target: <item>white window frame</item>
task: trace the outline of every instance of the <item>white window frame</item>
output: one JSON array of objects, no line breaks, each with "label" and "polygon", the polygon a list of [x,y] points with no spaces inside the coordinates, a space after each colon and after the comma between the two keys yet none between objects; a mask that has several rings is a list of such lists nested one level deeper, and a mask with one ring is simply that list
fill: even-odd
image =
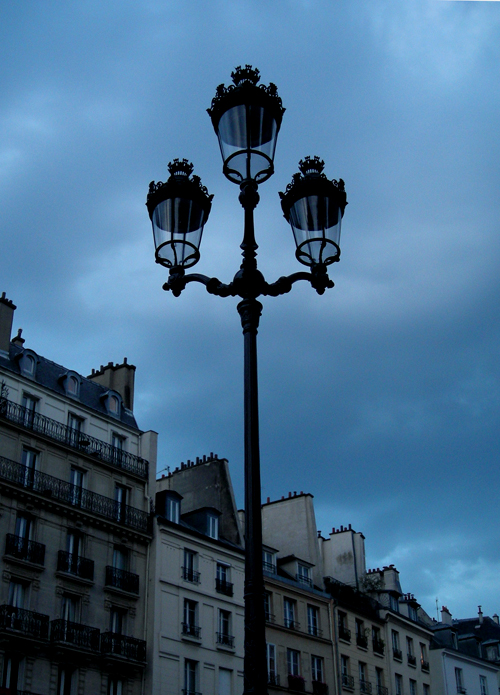
[{"label": "white window frame", "polygon": [[287,648],[287,667],[288,675],[297,676],[301,676],[300,669],[300,651],[295,649]]}]

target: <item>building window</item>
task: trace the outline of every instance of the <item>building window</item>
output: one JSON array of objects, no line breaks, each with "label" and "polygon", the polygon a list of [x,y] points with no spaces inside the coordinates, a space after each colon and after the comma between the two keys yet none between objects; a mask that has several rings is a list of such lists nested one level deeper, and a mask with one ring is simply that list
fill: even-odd
[{"label": "building window", "polygon": [[427,671],[429,671],[429,663],[427,659],[427,648],[425,643],[420,643],[420,650],[421,666],[422,670]]},{"label": "building window", "polygon": [[184,621],[182,625],[182,634],[193,637],[200,639],[201,629],[197,624],[197,620],[198,606],[197,602],[190,599],[184,599]]},{"label": "building window", "polygon": [[308,632],[310,635],[319,636],[320,633],[319,628],[319,610],[316,606],[308,605],[307,608],[308,628]]},{"label": "building window", "polygon": [[311,668],[312,680],[315,681],[324,682],[324,674],[323,659],[317,656],[311,655]]},{"label": "building window", "polygon": [[395,695],[403,695],[403,680],[401,675],[399,674],[395,674]]},{"label": "building window", "polygon": [[69,668],[60,666],[59,669],[58,686],[57,695],[76,695],[77,691],[77,674],[76,670]]},{"label": "building window", "polygon": [[376,667],[375,671],[376,673],[376,677],[377,695],[382,695],[384,686],[384,678],[383,669],[379,667]]},{"label": "building window", "polygon": [[288,675],[295,676],[300,676],[300,651],[288,648],[287,651],[287,665]]},{"label": "building window", "polygon": [[298,570],[296,578],[298,582],[312,586],[312,581],[310,575],[310,568],[299,563],[298,564],[297,568]]},{"label": "building window", "polygon": [[112,395],[109,397],[108,404],[109,412],[113,414],[118,414],[119,410],[119,400],[116,396]]},{"label": "building window", "polygon": [[412,604],[408,605],[408,614],[410,619],[414,621],[417,621],[417,611],[416,609]]},{"label": "building window", "polygon": [[341,655],[341,673],[342,687],[349,689],[354,689],[354,677],[350,675],[350,661],[348,656]]},{"label": "building window", "polygon": [[399,613],[399,598],[397,595],[391,594],[389,595],[390,609],[393,611]]},{"label": "building window", "polygon": [[367,679],[367,668],[366,663],[359,662],[358,667],[359,674],[360,690],[361,693],[365,693],[368,692]]},{"label": "building window", "polygon": [[284,626],[291,629],[298,629],[298,625],[295,619],[295,601],[285,597],[283,600],[284,612]]},{"label": "building window", "polygon": [[267,667],[269,682],[272,685],[280,685],[277,679],[276,656],[276,648],[274,644],[266,643]]},{"label": "building window", "polygon": [[489,695],[488,692],[487,680],[486,676],[481,675],[479,676],[480,688],[480,695]]},{"label": "building window", "polygon": [[33,520],[31,516],[27,514],[23,513],[18,513],[16,520],[15,533],[16,537],[24,541],[28,541],[32,539],[33,525]]},{"label": "building window", "polygon": [[219,667],[219,686],[218,695],[231,695],[232,691],[232,670]]},{"label": "building window", "polygon": [[188,549],[184,549],[184,565],[182,568],[182,576],[184,580],[194,583],[199,583],[200,577],[200,573],[196,570],[197,562],[197,554],[193,551]]},{"label": "building window", "polygon": [[216,568],[216,592],[224,594],[228,596],[233,596],[233,585],[230,581],[230,567],[226,564],[218,562]]},{"label": "building window", "polygon": [[218,622],[217,643],[229,647],[234,647],[234,638],[231,634],[231,615],[230,611],[219,609],[218,616]]},{"label": "building window", "polygon": [[81,505],[82,501],[86,472],[79,468],[72,466],[70,471],[71,497],[71,504],[77,506]]},{"label": "building window", "polygon": [[455,674],[457,693],[466,693],[466,691],[464,685],[463,670],[460,668],[455,668]]},{"label": "building window", "polygon": [[427,684],[423,684],[423,695],[430,695],[430,686]]},{"label": "building window", "polygon": [[8,604],[15,608],[23,609],[25,606],[26,590],[26,586],[24,583],[14,580],[9,583],[9,589]]},{"label": "building window", "polygon": [[79,622],[80,597],[69,594],[63,594],[62,601],[62,610],[61,617],[64,621],[69,622]]},{"label": "building window", "polygon": [[400,648],[399,636],[399,632],[392,630],[391,633],[391,637],[393,654],[394,658],[398,660],[402,660],[402,652]]},{"label": "building window", "polygon": [[125,627],[127,611],[121,607],[117,607],[113,606],[110,610],[110,632],[120,635],[125,634]]},{"label": "building window", "polygon": [[184,666],[184,684],[183,695],[196,695],[197,675],[197,662],[189,659],[185,659]]},{"label": "building window", "polygon": [[384,651],[384,643],[381,637],[380,627],[376,626],[372,626],[372,641],[373,651],[379,654],[383,655]]},{"label": "building window", "polygon": [[210,538],[214,539],[218,539],[219,535],[219,521],[218,517],[212,514],[207,514],[207,534]]},{"label": "building window", "polygon": [[23,418],[22,424],[26,427],[33,427],[38,400],[32,396],[25,393],[22,398]]},{"label": "building window", "polygon": [[118,678],[110,676],[108,682],[108,688],[107,695],[125,695],[124,681]]},{"label": "building window", "polygon": [[412,679],[409,680],[410,691],[410,695],[417,695],[417,684],[416,680]]},{"label": "building window", "polygon": [[65,565],[59,569],[61,569],[70,573],[78,575],[78,571],[80,567],[79,558],[83,553],[83,535],[78,531],[70,529],[67,533],[66,545],[67,559]]},{"label": "building window", "polygon": [[364,622],[359,619],[355,619],[356,642],[357,646],[366,649],[368,646],[368,639],[365,633]]},{"label": "building window", "polygon": [[30,488],[34,486],[35,472],[38,468],[39,456],[39,452],[29,448],[23,448],[22,455],[22,464],[25,468],[23,472],[23,485]]},{"label": "building window", "polygon": [[20,369],[22,374],[26,376],[33,377],[35,373],[36,363],[34,356],[28,353],[23,353],[20,362]]},{"label": "building window", "polygon": [[114,432],[112,434],[112,446],[113,448],[112,453],[113,457],[113,461],[116,465],[120,465],[124,459],[123,454],[125,447],[125,437],[124,437]]},{"label": "building window", "polygon": [[275,553],[263,549],[263,569],[267,571],[272,573],[276,573],[276,564]]},{"label": "building window", "polygon": [[4,657],[2,677],[2,688],[8,693],[16,693],[23,681],[24,673],[24,658],[17,655],[5,654]]},{"label": "building window", "polygon": [[180,500],[172,496],[167,496],[165,506],[166,519],[174,523],[179,524],[180,520]]},{"label": "building window", "polygon": [[115,484],[116,517],[117,521],[124,521],[126,517],[127,508],[129,499],[129,495],[130,489],[120,484]]},{"label": "building window", "polygon": [[338,611],[338,620],[339,638],[345,641],[350,641],[351,635],[350,631],[348,628],[348,619],[347,614],[341,611]]},{"label": "building window", "polygon": [[70,446],[78,448],[81,446],[85,446],[88,442],[84,443],[83,433],[83,429],[84,419],[72,413],[68,413],[68,442]]},{"label": "building window", "polygon": [[408,664],[412,666],[416,666],[416,659],[414,649],[414,645],[413,640],[412,638],[407,636],[406,639],[407,652],[407,656]]},{"label": "building window", "polygon": [[128,570],[128,549],[121,546],[114,546],[113,553],[112,564],[113,568],[124,571]]}]

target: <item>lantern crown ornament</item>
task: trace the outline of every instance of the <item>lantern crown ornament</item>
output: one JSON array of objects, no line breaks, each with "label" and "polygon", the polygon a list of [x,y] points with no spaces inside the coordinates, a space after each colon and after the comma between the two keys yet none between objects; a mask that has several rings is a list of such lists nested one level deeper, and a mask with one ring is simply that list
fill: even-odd
[{"label": "lantern crown ornament", "polygon": [[199,249],[204,225],[209,217],[213,195],[210,195],[198,176],[192,175],[193,165],[186,159],[175,159],[167,165],[170,175],[166,182],[151,182],[146,203],[153,228],[156,262],[170,268],[190,268],[200,259]]},{"label": "lantern crown ornament", "polygon": [[273,162],[278,134],[285,109],[278,94],[276,85],[271,82],[268,86],[260,84],[260,72],[249,64],[243,67],[239,66],[230,74],[234,83],[226,87],[222,84],[218,86],[210,108],[207,110],[218,138],[223,162],[223,173],[232,182],[240,184],[250,181],[260,183],[268,179],[274,172]]},{"label": "lantern crown ornament", "polygon": [[296,259],[308,266],[326,266],[340,259],[340,236],[341,222],[347,203],[344,180],[329,180],[323,172],[325,162],[316,156],[312,157],[307,156],[299,162],[299,172],[293,176],[284,193],[280,192],[281,204],[285,218],[291,225],[296,245]]}]

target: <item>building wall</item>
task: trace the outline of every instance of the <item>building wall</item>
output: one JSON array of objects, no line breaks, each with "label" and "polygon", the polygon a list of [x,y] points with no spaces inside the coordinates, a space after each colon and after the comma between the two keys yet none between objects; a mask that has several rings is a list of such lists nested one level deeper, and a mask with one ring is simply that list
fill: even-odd
[{"label": "building wall", "polygon": [[447,649],[433,649],[430,653],[430,658],[432,673],[432,683],[433,693],[457,694],[457,683],[455,669],[462,670],[463,685],[467,695],[481,695],[480,676],[486,678],[487,695],[496,695],[498,688],[498,667],[483,660],[470,657],[455,650]]}]

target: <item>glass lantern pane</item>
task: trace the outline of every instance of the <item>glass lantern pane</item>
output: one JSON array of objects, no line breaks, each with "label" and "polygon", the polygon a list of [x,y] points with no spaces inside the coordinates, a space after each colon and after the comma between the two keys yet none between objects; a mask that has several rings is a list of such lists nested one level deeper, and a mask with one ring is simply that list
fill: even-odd
[{"label": "glass lantern pane", "polygon": [[204,209],[191,200],[180,198],[170,198],[158,204],[153,213],[152,220],[157,261],[168,267],[175,266],[188,267],[195,264],[200,256],[198,251],[201,239],[205,217]]},{"label": "glass lantern pane", "polygon": [[269,111],[258,105],[238,105],[229,109],[222,116],[218,125],[218,132],[219,142],[227,176],[235,182],[251,179],[257,182],[265,180],[272,172],[278,130],[276,121]]},{"label": "glass lantern pane", "polygon": [[332,202],[328,196],[312,196],[304,197],[295,202],[290,211],[290,220],[297,248],[297,256],[301,262],[311,265],[317,263],[321,263],[327,265],[335,261],[339,255],[340,234],[341,226],[341,210],[338,204]]}]

